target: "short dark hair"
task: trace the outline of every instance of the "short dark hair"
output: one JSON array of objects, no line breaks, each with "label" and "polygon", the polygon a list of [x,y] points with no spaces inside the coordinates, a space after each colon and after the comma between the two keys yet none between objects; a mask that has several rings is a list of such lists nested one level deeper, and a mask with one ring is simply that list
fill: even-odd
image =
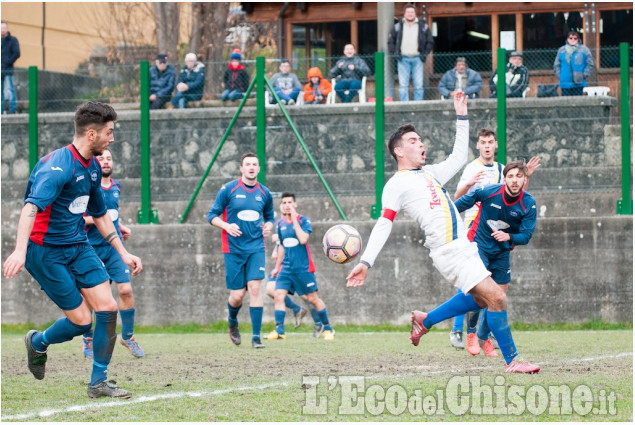
[{"label": "short dark hair", "polygon": [[416,6],[412,3],[408,3],[406,4],[405,4],[403,8],[403,12],[405,13],[405,12],[408,8],[412,8],[415,9],[415,13],[416,11]]},{"label": "short dark hair", "polygon": [[399,127],[391,136],[389,140],[388,149],[391,155],[397,160],[397,157],[394,151],[395,147],[399,147],[402,138],[404,134],[411,132],[416,132],[414,125],[410,124],[404,124]]},{"label": "short dark hair", "polygon": [[83,136],[89,128],[98,129],[102,128],[105,124],[112,121],[116,121],[118,115],[110,105],[104,103],[93,101],[88,101],[78,106],[76,109],[74,121],[75,127],[75,136]]},{"label": "short dark hair", "polygon": [[295,194],[290,192],[283,192],[281,196],[281,199],[289,197],[293,198],[294,203],[296,200]]},{"label": "short dark hair", "polygon": [[510,170],[515,169],[520,169],[523,173],[525,176],[527,173],[527,168],[524,160],[516,160],[509,163],[504,167],[503,171],[503,175],[505,178],[507,174]]},{"label": "short dark hair", "polygon": [[577,31],[573,30],[570,30],[567,35],[567,37],[572,36],[572,35],[578,37],[576,38],[581,39],[580,35]]},{"label": "short dark hair", "polygon": [[289,63],[290,65],[290,60],[286,58],[284,58],[280,60],[280,65],[284,63]]},{"label": "short dark hair", "polygon": [[487,128],[483,128],[479,130],[477,134],[477,142],[482,137],[484,137],[493,136],[495,140],[497,140],[496,133],[492,130]]},{"label": "short dark hair", "polygon": [[255,153],[251,152],[247,152],[241,156],[241,166],[243,165],[244,161],[244,159],[251,157],[254,157],[258,159],[257,155]]}]

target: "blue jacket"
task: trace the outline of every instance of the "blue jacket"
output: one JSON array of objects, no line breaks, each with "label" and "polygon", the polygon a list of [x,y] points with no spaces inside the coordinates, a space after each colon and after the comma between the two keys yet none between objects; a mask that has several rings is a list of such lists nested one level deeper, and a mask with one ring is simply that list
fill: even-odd
[{"label": "blue jacket", "polygon": [[[593,58],[589,49],[581,43],[579,43],[571,48],[572,51],[568,52],[567,45],[563,46],[558,50],[554,63],[554,73],[559,79],[559,83],[560,87],[565,89],[583,87],[587,86],[586,78],[590,76],[594,66]],[[567,57],[570,52],[569,59]]]},{"label": "blue jacket", "polygon": [[6,37],[1,39],[1,68],[2,74],[7,75],[12,75],[14,70],[14,63],[21,56],[19,43],[17,38],[12,36],[9,31]]},{"label": "blue jacket", "polygon": [[159,97],[171,97],[173,91],[175,86],[176,74],[174,69],[169,63],[163,72],[159,71],[156,65],[151,67],[149,72],[150,74],[150,94],[155,94]]},{"label": "blue jacket", "polygon": [[[466,68],[467,78],[467,84],[464,90],[465,94],[471,97],[479,97],[479,91],[481,90],[483,82],[481,76],[476,71]],[[455,68],[452,68],[443,75],[438,86],[438,90],[443,97],[449,97],[451,91],[454,91],[456,83]]]},{"label": "blue jacket", "polygon": [[202,97],[204,87],[205,77],[205,66],[202,62],[197,62],[192,69],[188,69],[186,64],[181,70],[179,76],[178,82],[181,83],[182,82],[188,85],[189,89],[186,93],[189,95],[199,95]]}]

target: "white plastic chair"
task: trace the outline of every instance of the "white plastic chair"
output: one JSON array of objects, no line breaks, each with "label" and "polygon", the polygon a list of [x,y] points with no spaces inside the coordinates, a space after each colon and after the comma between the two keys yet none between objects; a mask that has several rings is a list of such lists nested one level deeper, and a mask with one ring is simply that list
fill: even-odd
[{"label": "white plastic chair", "polygon": [[[364,76],[361,81],[361,87],[358,93],[358,99],[359,103],[367,103],[366,90],[366,86],[367,76]],[[336,78],[331,80],[332,87],[332,91],[329,95],[330,98],[327,98],[327,103],[333,104],[336,103],[336,96],[335,92]],[[349,90],[345,90],[344,92],[346,96],[349,94]]]},{"label": "white plastic chair", "polygon": [[605,86],[590,86],[588,87],[584,87],[583,89],[583,93],[587,94],[589,96],[608,96],[609,92],[610,92],[610,88]]}]

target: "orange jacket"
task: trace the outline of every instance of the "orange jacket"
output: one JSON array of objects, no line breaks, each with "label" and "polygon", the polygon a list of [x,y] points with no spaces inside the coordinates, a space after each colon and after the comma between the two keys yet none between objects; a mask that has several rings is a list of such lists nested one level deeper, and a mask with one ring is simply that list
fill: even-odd
[{"label": "orange jacket", "polygon": [[322,77],[322,74],[319,68],[313,67],[308,70],[307,75],[309,82],[304,87],[304,98],[305,102],[315,102],[316,93],[313,85],[311,82],[311,77],[319,77],[320,81],[318,86],[318,90],[322,95],[324,99],[322,103],[326,103],[327,96],[332,90],[332,86],[330,82]]}]

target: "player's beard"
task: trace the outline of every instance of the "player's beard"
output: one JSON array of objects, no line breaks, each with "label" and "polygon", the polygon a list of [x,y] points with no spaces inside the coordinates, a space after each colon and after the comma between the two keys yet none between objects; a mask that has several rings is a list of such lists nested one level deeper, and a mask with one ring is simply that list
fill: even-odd
[{"label": "player's beard", "polygon": [[102,169],[102,177],[110,177],[112,173],[112,168],[107,171],[106,171]]},{"label": "player's beard", "polygon": [[518,191],[514,192],[511,186],[507,184],[506,185],[506,191],[508,195],[512,197],[516,197],[521,193],[523,185],[519,185],[517,190]]}]

